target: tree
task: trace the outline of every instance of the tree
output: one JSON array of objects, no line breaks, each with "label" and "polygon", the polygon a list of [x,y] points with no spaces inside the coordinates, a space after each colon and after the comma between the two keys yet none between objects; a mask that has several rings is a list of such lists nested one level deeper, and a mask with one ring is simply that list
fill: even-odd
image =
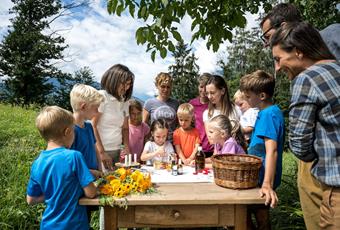
[{"label": "tree", "polygon": [[[108,0],[108,4],[107,9],[110,14],[117,14],[119,17],[125,11],[129,11],[130,15],[139,19],[144,20],[145,25],[138,28],[136,32],[137,45],[147,43],[147,51],[151,51],[151,57],[154,61],[156,52],[158,50],[162,58],[166,57],[167,51],[173,52],[175,48],[173,40],[181,41],[182,37],[178,30],[178,26],[187,14],[192,20],[191,31],[192,33],[191,42],[200,38],[206,39],[208,48],[212,47],[214,51],[218,50],[220,44],[227,40],[232,41],[232,30],[235,28],[243,28],[246,23],[245,12],[258,13],[260,7],[262,6],[267,13],[272,7],[274,0],[247,0],[243,1],[213,0],[206,1],[194,0],[181,1],[161,0]],[[324,1],[314,0],[309,1],[303,0],[290,0],[302,6],[301,11],[305,16],[307,21],[310,19],[317,19],[320,23],[327,16],[327,23],[339,21],[339,15],[336,15],[336,1],[332,0],[322,0]],[[313,2],[317,9],[309,6],[310,2]],[[331,16],[327,13],[331,11]]]},{"label": "tree", "polygon": [[188,45],[183,43],[184,42],[179,42],[174,52],[172,52],[172,55],[175,59],[175,64],[169,67],[169,73],[172,75],[173,79],[172,95],[182,103],[187,102],[191,99],[197,96],[197,85],[198,87],[197,79],[199,71],[199,67],[196,63],[197,59],[193,53],[191,55],[191,49],[188,49]]},{"label": "tree", "polygon": [[54,86],[54,92],[49,95],[48,94],[47,103],[50,104],[57,105],[66,109],[71,110],[72,110],[70,103],[70,98],[69,96],[73,86],[78,83],[79,84],[84,84],[93,86],[95,88],[99,89],[100,87],[99,83],[95,81],[95,77],[91,69],[87,66],[85,66],[74,72],[73,76],[68,74],[66,78],[55,79]]},{"label": "tree", "polygon": [[32,103],[45,104],[47,95],[52,91],[53,87],[50,78],[62,78],[66,76],[55,65],[57,61],[63,59],[63,51],[68,47],[64,43],[64,38],[57,34],[57,30],[49,33],[50,23],[60,17],[65,15],[70,9],[86,5],[88,2],[73,3],[62,5],[60,0],[11,0],[16,5],[9,11],[16,16],[10,20],[12,24],[9,28],[8,33],[4,38],[0,47],[0,76],[3,80],[5,85],[7,101],[14,104],[28,105]]}]

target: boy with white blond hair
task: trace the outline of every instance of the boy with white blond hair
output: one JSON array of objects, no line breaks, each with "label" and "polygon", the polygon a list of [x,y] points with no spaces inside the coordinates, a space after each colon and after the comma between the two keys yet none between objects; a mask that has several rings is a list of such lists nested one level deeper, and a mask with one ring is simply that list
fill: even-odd
[{"label": "boy with white blond hair", "polygon": [[[91,172],[96,178],[100,177],[102,173],[98,169],[97,154],[96,147],[96,141],[91,123],[87,121],[92,119],[98,112],[98,108],[100,104],[104,99],[102,95],[94,88],[92,86],[81,84],[75,84],[70,93],[70,101],[73,111],[73,115],[75,122],[75,137],[71,149],[80,151],[83,155],[86,163]],[[101,159],[99,155],[98,157],[100,159]]]},{"label": "boy with white blond hair", "polygon": [[74,120],[72,113],[57,106],[49,106],[42,109],[36,120],[36,126],[39,131],[41,136],[47,141],[47,147],[34,161],[32,165],[29,181],[27,187],[27,204],[45,203],[46,207],[40,225],[40,229],[68,229],[71,225],[73,229],[90,229],[87,220],[86,207],[79,205],[78,201],[80,197],[85,196],[90,198],[94,198],[96,194],[96,186],[92,183],[94,179],[86,165],[83,157],[81,153],[77,151],[68,149],[72,144],[74,137]]},{"label": "boy with white blond hair", "polygon": [[194,161],[197,150],[200,143],[200,139],[199,132],[193,125],[194,119],[194,107],[188,103],[184,103],[179,106],[177,111],[177,115],[180,127],[176,129],[173,135],[173,143],[175,147],[177,153],[179,157],[185,165],[189,165]]}]

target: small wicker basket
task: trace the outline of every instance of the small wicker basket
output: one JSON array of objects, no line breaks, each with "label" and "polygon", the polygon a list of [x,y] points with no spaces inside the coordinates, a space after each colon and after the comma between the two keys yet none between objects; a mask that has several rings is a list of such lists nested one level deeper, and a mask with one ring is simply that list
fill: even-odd
[{"label": "small wicker basket", "polygon": [[212,163],[214,175],[214,180],[217,185],[228,188],[237,189],[244,189],[256,187],[258,183],[259,172],[262,162],[261,158],[254,156],[243,154],[222,154],[212,156]]}]

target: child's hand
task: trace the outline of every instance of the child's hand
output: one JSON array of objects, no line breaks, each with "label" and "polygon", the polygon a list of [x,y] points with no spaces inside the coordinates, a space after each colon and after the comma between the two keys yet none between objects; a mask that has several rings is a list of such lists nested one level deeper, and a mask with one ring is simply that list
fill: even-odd
[{"label": "child's hand", "polygon": [[276,193],[269,184],[265,183],[264,182],[260,190],[260,196],[263,197],[265,196],[265,205],[269,205],[270,203],[271,208],[277,207],[276,206],[278,202],[278,198]]},{"label": "child's hand", "polygon": [[97,170],[90,170],[91,174],[97,179],[98,179],[103,176],[103,173],[101,171]]},{"label": "child's hand", "polygon": [[162,157],[166,156],[166,154],[164,146],[159,147],[156,151],[156,156]]},{"label": "child's hand", "polygon": [[109,171],[113,170],[112,165],[112,159],[109,155],[104,152],[104,153],[100,155],[101,160],[105,168],[106,169],[111,170]]},{"label": "child's hand", "polygon": [[182,160],[185,165],[190,165],[191,161],[191,159],[189,158]]}]

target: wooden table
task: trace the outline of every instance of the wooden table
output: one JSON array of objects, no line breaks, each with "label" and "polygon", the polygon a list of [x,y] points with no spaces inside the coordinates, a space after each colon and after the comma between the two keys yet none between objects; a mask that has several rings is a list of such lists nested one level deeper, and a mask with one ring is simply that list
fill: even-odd
[{"label": "wooden table", "polygon": [[[133,195],[127,197],[129,209],[125,210],[121,208],[106,206],[104,208],[105,229],[116,229],[119,227],[124,227],[128,228],[137,227],[166,228],[172,227],[176,228],[181,227],[213,227],[234,226],[236,230],[245,230],[247,217],[247,204],[264,204],[264,199],[259,197],[259,189],[237,190],[233,190],[220,187],[212,183],[177,183],[175,184],[156,184],[158,193],[147,195]],[[99,200],[95,199],[81,198],[79,202],[82,205],[99,205]]]}]

